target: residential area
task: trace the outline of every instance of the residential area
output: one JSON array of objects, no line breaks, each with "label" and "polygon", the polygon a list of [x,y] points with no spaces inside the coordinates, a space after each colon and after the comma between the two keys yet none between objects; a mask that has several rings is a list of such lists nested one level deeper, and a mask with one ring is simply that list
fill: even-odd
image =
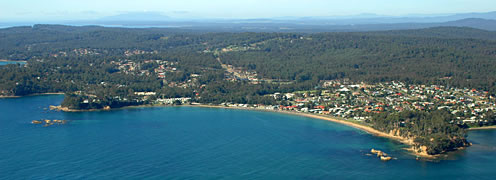
[{"label": "residential area", "polygon": [[407,85],[401,82],[391,82],[375,84],[355,83],[351,83],[344,81],[323,81],[321,90],[304,91],[289,93],[275,93],[270,95],[282,105],[270,106],[225,103],[222,105],[233,107],[239,107],[304,112],[328,115],[361,121],[371,118],[370,116],[375,113],[386,113],[399,112],[407,110],[412,110],[429,111],[439,109],[444,109],[448,111],[456,117],[456,123],[487,123],[488,119],[487,114],[493,112],[496,108],[495,97],[488,95],[488,92],[465,88],[459,88],[431,85]]}]

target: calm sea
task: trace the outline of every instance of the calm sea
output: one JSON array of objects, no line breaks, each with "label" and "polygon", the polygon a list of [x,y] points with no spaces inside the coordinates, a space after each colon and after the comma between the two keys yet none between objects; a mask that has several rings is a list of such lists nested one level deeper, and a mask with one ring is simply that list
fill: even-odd
[{"label": "calm sea", "polygon": [[[0,99],[0,179],[493,179],[496,174],[496,131],[489,130],[469,132],[469,138],[475,145],[453,155],[447,160],[436,162],[416,161],[413,156],[401,149],[405,146],[383,138],[375,137],[353,128],[321,120],[268,112],[187,107],[172,107],[138,108],[101,112],[89,112],[73,113],[55,112],[45,109],[50,105],[59,105],[63,98],[60,94],[48,96],[36,96],[13,99]],[[70,120],[69,124],[46,127],[30,124],[31,121],[45,118]],[[365,155],[372,148],[381,149],[399,159],[388,162],[382,162],[375,157]]]}]

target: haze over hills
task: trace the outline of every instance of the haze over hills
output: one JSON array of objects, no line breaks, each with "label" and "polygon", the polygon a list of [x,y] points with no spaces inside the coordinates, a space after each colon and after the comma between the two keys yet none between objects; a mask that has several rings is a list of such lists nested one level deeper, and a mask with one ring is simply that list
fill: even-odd
[{"label": "haze over hills", "polygon": [[155,12],[132,12],[128,13],[120,14],[117,15],[104,17],[97,20],[100,21],[106,22],[109,21],[168,21],[172,20],[172,18],[168,16],[162,15],[161,13]]},{"label": "haze over hills", "polygon": [[70,24],[73,25],[95,25],[107,26],[130,27],[138,28],[143,27],[159,27],[176,28],[209,32],[305,32],[309,33],[320,32],[354,32],[377,31],[399,30],[418,29],[437,27],[466,27],[492,31],[496,31],[496,20],[486,19],[471,18],[469,19],[463,19],[455,21],[442,22],[438,23],[399,23],[377,24],[361,24],[339,25],[333,25],[314,22],[309,21],[305,24],[297,21],[289,22],[275,22],[272,20],[267,19],[247,20],[235,21],[237,20],[227,20],[215,21],[211,20],[205,21],[124,21],[115,21],[99,22],[79,24]]},{"label": "haze over hills", "polygon": [[140,21],[144,22],[151,21],[159,22],[178,21],[205,22],[226,22],[249,23],[258,23],[262,22],[271,23],[293,23],[314,25],[318,24],[339,25],[375,24],[402,23],[436,23],[461,20],[470,18],[491,19],[496,20],[496,11],[492,12],[482,13],[466,13],[446,15],[417,15],[397,16],[377,15],[379,14],[366,13],[350,16],[321,16],[299,17],[284,17],[262,18],[250,18],[246,19],[226,18],[181,18],[168,16],[158,12],[132,12],[99,18],[94,22],[119,21],[123,22],[130,21]]},{"label": "haze over hills", "polygon": [[[469,13],[445,15],[414,15],[401,17],[372,14],[361,14],[353,16],[304,17],[281,17],[269,18],[247,19],[236,19],[180,18],[170,16],[157,12],[133,12],[104,17],[98,19],[81,21],[49,22],[41,22],[43,24],[87,25],[93,25],[142,28],[143,27],[162,27],[214,32],[316,32],[351,32],[374,31],[400,30],[417,29],[436,27],[445,27],[449,26],[458,27],[467,27],[491,31],[496,31],[496,10],[495,12],[479,13]],[[39,21],[34,23],[18,23],[4,24],[0,23],[0,27],[40,24]]]},{"label": "haze over hills", "polygon": [[403,23],[438,23],[442,22],[455,21],[463,19],[473,18],[488,19],[496,19],[496,12],[489,12],[485,13],[467,13],[447,15],[421,15],[399,16],[384,16],[373,14],[363,14],[355,16],[331,17],[308,17],[304,20],[311,20],[315,21],[326,22],[326,24],[340,25],[363,24],[380,24]]},{"label": "haze over hills", "polygon": [[446,15],[417,15],[401,17],[389,16],[373,14],[362,14],[354,16],[304,17],[282,17],[270,18],[248,19],[183,19],[170,17],[156,12],[141,12],[137,13],[128,13],[109,17],[105,17],[92,22],[86,22],[86,24],[113,25],[120,25],[126,27],[174,27],[215,31],[225,31],[244,32],[248,31],[261,32],[307,32],[364,31],[379,31],[390,30],[417,29],[444,26],[468,27],[492,31],[496,30],[496,12],[478,13],[470,13]]}]

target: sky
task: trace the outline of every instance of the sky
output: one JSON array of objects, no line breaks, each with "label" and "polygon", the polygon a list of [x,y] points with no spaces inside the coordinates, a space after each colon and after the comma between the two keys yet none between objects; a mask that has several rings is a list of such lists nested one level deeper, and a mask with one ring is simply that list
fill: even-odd
[{"label": "sky", "polygon": [[155,12],[175,18],[260,18],[283,17],[334,16],[344,16],[370,13],[382,15],[401,16],[412,14],[446,14],[476,12],[485,12],[496,11],[496,0],[0,0],[0,21],[28,21],[51,20],[75,20],[96,19],[107,16],[133,12]]}]

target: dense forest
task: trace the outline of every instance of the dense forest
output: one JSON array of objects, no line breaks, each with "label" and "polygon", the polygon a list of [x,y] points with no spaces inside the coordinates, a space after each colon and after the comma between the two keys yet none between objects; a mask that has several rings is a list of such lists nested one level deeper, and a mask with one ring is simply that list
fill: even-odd
[{"label": "dense forest", "polygon": [[[354,81],[378,82],[397,80],[419,84],[440,84],[461,87],[471,87],[495,92],[496,82],[496,50],[495,32],[467,28],[447,27],[415,30],[357,33],[326,33],[308,34],[286,33],[205,33],[185,32],[175,29],[138,29],[106,28],[94,26],[80,27],[45,25],[36,25],[32,27],[15,27],[0,30],[0,59],[19,60],[61,59],[52,57],[63,53],[65,63],[77,62],[77,66],[85,66],[80,62],[101,61],[112,59],[132,59],[136,60],[151,59],[175,59],[182,62],[183,68],[188,69],[186,73],[202,71],[200,67],[192,70],[191,66],[208,67],[220,69],[220,65],[211,60],[217,55],[222,62],[234,66],[256,71],[260,79],[275,79],[285,81],[306,82],[309,87],[321,80],[349,78]],[[207,53],[227,47],[252,47],[245,50],[222,53]],[[156,54],[141,54],[130,57],[122,56],[128,50],[139,50]],[[94,55],[81,55],[74,51],[80,49],[90,50]],[[10,77],[2,79],[7,82],[15,80]],[[34,62],[31,67],[39,69]],[[4,67],[2,71],[13,71]]]},{"label": "dense forest", "polygon": [[[221,59],[229,64],[254,70],[263,78],[302,81],[314,81],[345,78],[349,78],[354,81],[381,82],[396,80],[417,84],[441,84],[462,87],[472,87],[494,91],[496,70],[496,53],[494,49],[496,42],[471,39],[450,39],[426,37],[416,37],[386,36],[382,35],[374,36],[355,33],[326,33],[312,35],[297,39],[283,39],[268,42],[260,46],[260,51],[241,51],[221,54]],[[444,77],[448,77],[450,81],[440,80]]]}]

